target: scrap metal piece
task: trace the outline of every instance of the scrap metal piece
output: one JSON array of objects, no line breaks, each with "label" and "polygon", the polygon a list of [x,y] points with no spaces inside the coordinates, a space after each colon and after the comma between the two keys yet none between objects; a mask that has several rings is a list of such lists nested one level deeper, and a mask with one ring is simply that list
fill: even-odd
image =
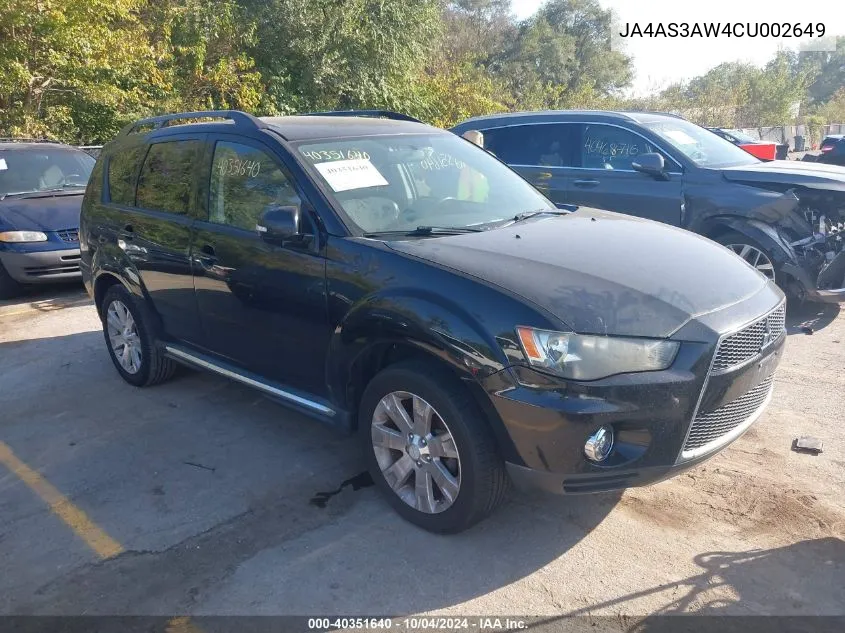
[{"label": "scrap metal piece", "polygon": [[820,439],[809,436],[801,436],[793,440],[792,450],[799,452],[804,452],[817,455],[823,452],[823,444]]}]

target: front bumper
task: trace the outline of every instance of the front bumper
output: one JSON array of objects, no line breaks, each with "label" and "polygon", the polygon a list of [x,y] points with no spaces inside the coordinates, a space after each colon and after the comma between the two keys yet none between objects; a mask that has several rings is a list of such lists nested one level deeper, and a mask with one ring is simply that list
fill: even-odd
[{"label": "front bumper", "polygon": [[56,250],[42,250],[29,252],[19,251],[0,251],[0,261],[11,277],[20,283],[26,284],[45,283],[60,281],[75,281],[81,279],[80,266],[80,253],[79,248],[68,248]]},{"label": "front bumper", "polygon": [[[672,367],[664,371],[620,375],[596,381],[578,383],[557,379],[524,367],[514,366],[487,378],[486,388],[509,441],[503,450],[509,473],[516,484],[562,494],[597,492],[650,484],[672,476],[711,457],[744,434],[765,409],[771,396],[774,372],[781,358],[786,336],[785,330],[774,342],[753,357],[734,366],[710,371],[720,337],[714,332],[713,342],[684,342]],[[612,426],[615,439],[611,454],[601,463],[590,462],[583,453],[586,439],[602,426]],[[717,332],[735,332],[732,326],[722,322]],[[701,323],[692,323],[690,329],[701,328]]]}]

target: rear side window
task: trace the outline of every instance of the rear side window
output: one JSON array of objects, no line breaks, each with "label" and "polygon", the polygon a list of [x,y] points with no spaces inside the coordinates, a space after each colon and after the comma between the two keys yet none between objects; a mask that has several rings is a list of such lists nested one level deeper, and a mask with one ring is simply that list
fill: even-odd
[{"label": "rear side window", "polygon": [[577,166],[578,153],[577,124],[561,124],[546,124],[522,125],[484,130],[484,147],[503,161],[512,165],[566,167]]},{"label": "rear side window", "polygon": [[194,185],[194,168],[199,158],[201,142],[197,140],[158,142],[151,145],[140,173],[137,188],[137,206],[146,209],[162,211],[180,215],[187,215],[190,207],[191,195]]},{"label": "rear side window", "polygon": [[263,212],[270,206],[299,206],[301,201],[291,181],[270,156],[256,147],[223,141],[216,143],[212,167],[210,194],[209,221],[254,231]]},{"label": "rear side window", "polygon": [[137,167],[146,149],[145,144],[132,148],[120,151],[108,157],[109,202],[116,204],[130,206],[135,205],[135,186],[134,177],[137,171]]}]

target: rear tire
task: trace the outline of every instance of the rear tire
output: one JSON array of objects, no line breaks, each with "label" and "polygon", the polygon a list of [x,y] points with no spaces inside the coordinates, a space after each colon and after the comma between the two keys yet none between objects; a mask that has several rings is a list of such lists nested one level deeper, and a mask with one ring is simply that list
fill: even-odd
[{"label": "rear tire", "polygon": [[0,299],[8,299],[13,298],[19,295],[23,292],[23,286],[13,279],[6,270],[0,261]]},{"label": "rear tire", "polygon": [[151,386],[165,381],[171,378],[176,368],[176,362],[165,356],[154,335],[154,320],[149,310],[143,301],[139,301],[120,284],[116,284],[107,289],[101,309],[104,336],[111,359],[123,379],[134,386]]},{"label": "rear tire", "polygon": [[[489,425],[464,387],[455,377],[433,363],[422,361],[408,361],[389,366],[374,377],[366,387],[359,408],[359,433],[369,471],[375,483],[396,511],[408,521],[426,530],[437,533],[456,533],[467,529],[491,514],[502,501],[508,489],[509,481]],[[397,404],[404,409],[405,417],[395,408]]]}]

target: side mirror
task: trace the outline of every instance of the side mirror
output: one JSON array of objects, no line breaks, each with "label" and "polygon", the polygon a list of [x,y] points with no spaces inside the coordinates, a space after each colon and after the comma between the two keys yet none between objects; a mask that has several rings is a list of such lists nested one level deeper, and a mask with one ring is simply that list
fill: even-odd
[{"label": "side mirror", "polygon": [[667,175],[665,171],[665,164],[663,156],[658,153],[644,153],[636,157],[631,165],[633,169],[641,173],[660,179],[666,179]]},{"label": "side mirror", "polygon": [[301,211],[299,206],[288,206],[270,205],[263,211],[256,229],[265,241],[278,244],[301,235]]}]

